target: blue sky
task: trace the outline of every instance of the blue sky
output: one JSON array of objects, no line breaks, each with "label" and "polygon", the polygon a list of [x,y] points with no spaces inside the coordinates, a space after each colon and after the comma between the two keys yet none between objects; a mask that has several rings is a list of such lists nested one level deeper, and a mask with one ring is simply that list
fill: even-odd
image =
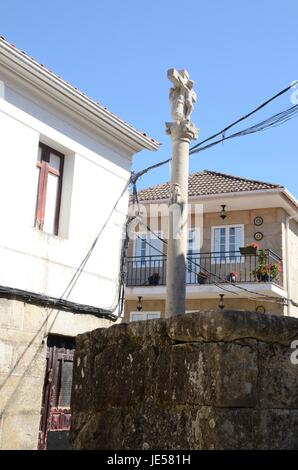
[{"label": "blue sky", "polygon": [[[169,137],[164,133],[164,122],[170,120],[168,93],[170,85],[166,73],[168,68],[188,68],[199,98],[191,118],[200,129],[199,140],[203,139],[236,119],[298,78],[297,58],[298,48],[298,0],[251,0],[247,3],[236,0],[190,0],[183,2],[176,0],[116,0],[112,1],[92,0],[50,0],[11,0],[1,4],[0,34],[71,83],[141,130],[163,143],[159,152],[143,151],[135,156],[133,167],[137,170],[169,157],[171,148]],[[207,151],[191,157],[190,172],[208,169],[283,184],[298,197],[297,161],[298,145],[297,133],[298,117],[278,128],[227,142]],[[291,106],[290,92],[243,125],[250,124]],[[144,187],[166,181],[169,177],[169,169],[167,165],[143,177],[139,186]]]}]

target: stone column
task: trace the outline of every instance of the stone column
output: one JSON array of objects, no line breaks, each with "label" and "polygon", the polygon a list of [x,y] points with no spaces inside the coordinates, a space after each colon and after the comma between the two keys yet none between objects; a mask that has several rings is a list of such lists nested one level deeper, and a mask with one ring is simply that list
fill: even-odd
[{"label": "stone column", "polygon": [[168,78],[173,82],[174,86],[170,91],[170,99],[172,111],[172,117],[174,122],[166,123],[166,132],[171,136],[173,146],[171,176],[171,188],[169,206],[169,215],[166,280],[167,284],[166,293],[166,316],[168,317],[185,313],[186,283],[186,264],[187,242],[188,190],[189,158],[189,145],[191,140],[197,138],[198,132],[194,124],[190,123],[189,119],[196,97],[192,87],[194,82],[189,80],[189,76],[186,70],[182,70],[178,72],[174,69],[168,70]]}]

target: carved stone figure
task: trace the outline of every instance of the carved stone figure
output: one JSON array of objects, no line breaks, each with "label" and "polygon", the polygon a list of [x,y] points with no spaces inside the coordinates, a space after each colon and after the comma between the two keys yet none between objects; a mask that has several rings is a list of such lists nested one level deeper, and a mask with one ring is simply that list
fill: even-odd
[{"label": "carved stone figure", "polygon": [[189,74],[185,69],[178,71],[174,69],[168,69],[168,76],[169,80],[173,83],[174,87],[170,89],[170,93],[169,95],[171,107],[171,114],[174,122],[189,121],[193,108],[195,102],[197,98],[196,94],[193,89],[194,81],[189,79]]},{"label": "carved stone figure", "polygon": [[171,185],[170,196],[169,205],[178,204],[179,204],[180,200],[181,192],[180,186],[178,183],[174,183]]}]

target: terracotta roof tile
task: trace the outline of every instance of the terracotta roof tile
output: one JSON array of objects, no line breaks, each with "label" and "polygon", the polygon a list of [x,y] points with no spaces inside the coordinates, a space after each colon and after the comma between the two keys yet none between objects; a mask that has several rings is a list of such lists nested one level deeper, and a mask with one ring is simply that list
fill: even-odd
[{"label": "terracotta roof tile", "polygon": [[[188,196],[200,196],[236,192],[262,190],[278,188],[282,188],[282,186],[275,184],[243,178],[208,170],[203,170],[203,171],[191,174],[189,177],[189,181]],[[158,185],[139,191],[138,195],[139,201],[166,199],[169,199],[170,189],[170,183],[168,182],[163,184]]]}]

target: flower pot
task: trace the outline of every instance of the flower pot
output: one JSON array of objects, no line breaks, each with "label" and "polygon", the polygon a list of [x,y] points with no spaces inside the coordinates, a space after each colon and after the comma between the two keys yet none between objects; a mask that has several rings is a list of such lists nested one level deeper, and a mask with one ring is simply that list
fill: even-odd
[{"label": "flower pot", "polygon": [[238,278],[234,275],[230,274],[227,276],[227,281],[230,282],[235,283],[237,279]]},{"label": "flower pot", "polygon": [[159,278],[160,280],[159,276],[157,276],[159,277],[152,275],[148,277],[148,281],[149,285],[155,285],[153,286],[159,285]]},{"label": "flower pot", "polygon": [[197,282],[200,284],[206,284],[207,282],[207,276],[202,275],[198,274],[197,275]]},{"label": "flower pot", "polygon": [[245,247],[240,247],[239,250],[242,255],[256,255],[257,253],[257,248],[249,246]]},{"label": "flower pot", "polygon": [[269,274],[267,273],[263,273],[261,274],[257,274],[257,278],[259,282],[269,282],[270,278]]}]

